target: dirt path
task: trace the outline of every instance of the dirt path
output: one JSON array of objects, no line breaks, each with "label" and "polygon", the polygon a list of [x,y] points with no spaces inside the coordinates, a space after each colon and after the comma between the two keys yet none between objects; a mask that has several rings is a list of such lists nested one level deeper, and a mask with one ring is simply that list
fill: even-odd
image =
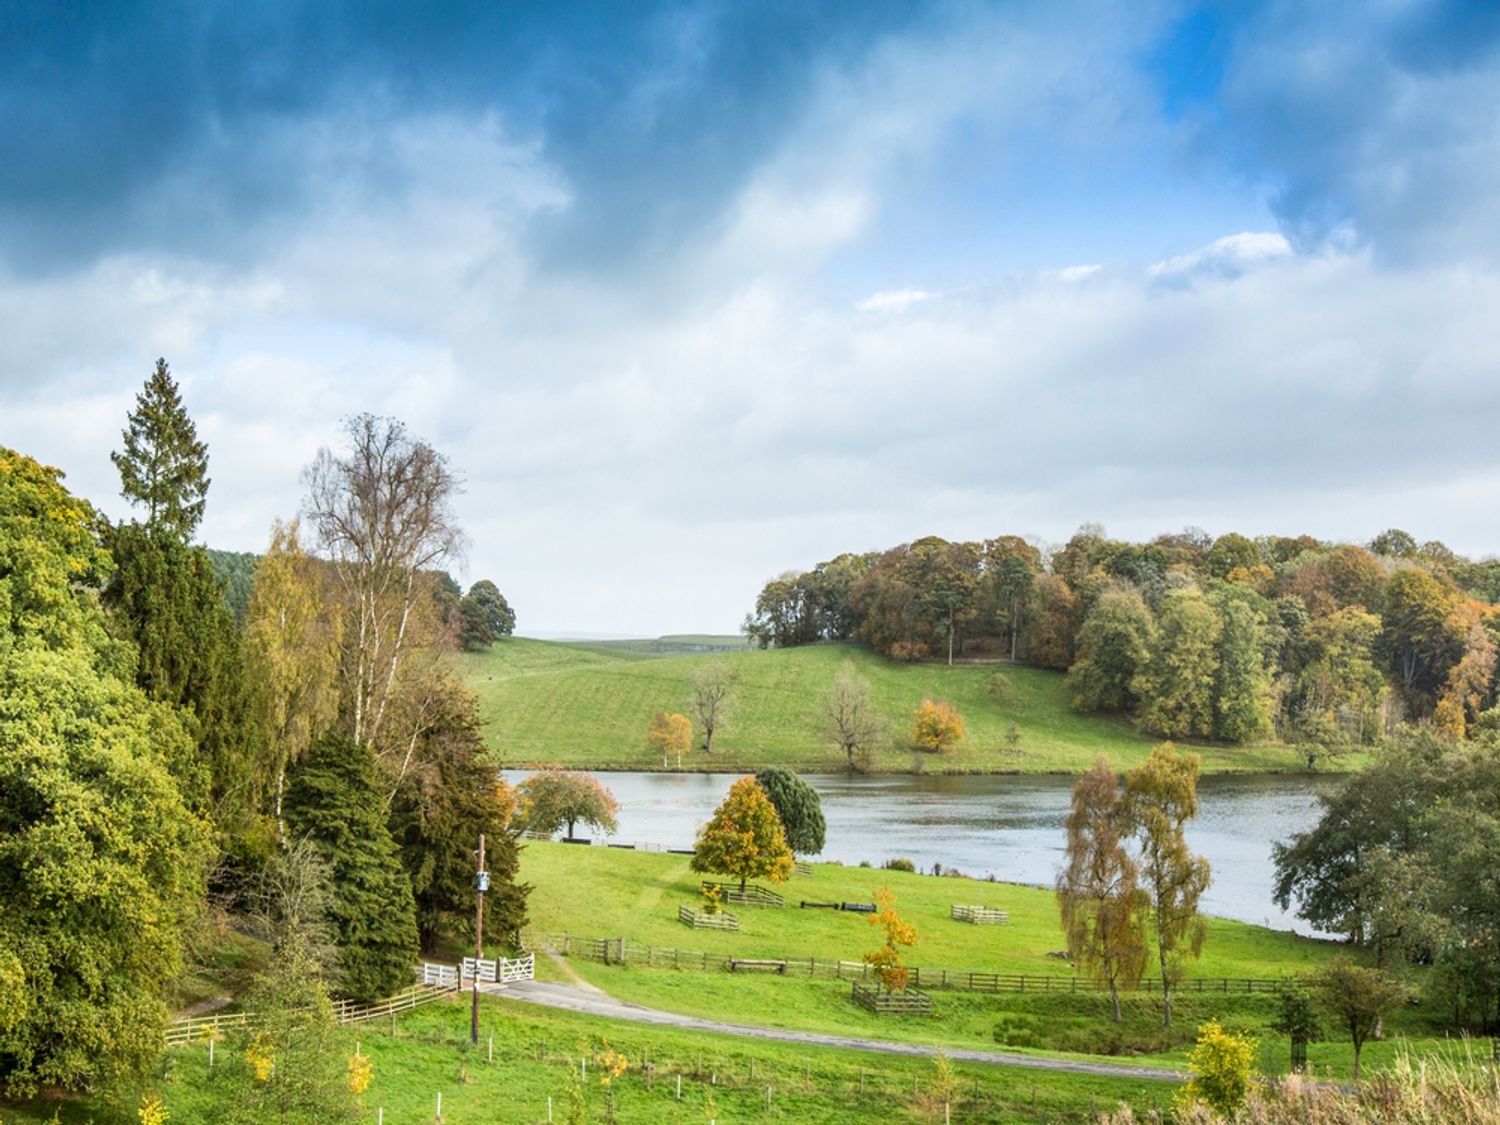
[{"label": "dirt path", "polygon": [[[604,1017],[677,1028],[827,1047],[918,1057],[931,1056],[940,1048],[910,1043],[729,1023],[661,1011],[621,1001],[602,993],[549,982],[527,981],[500,986],[484,985],[485,992],[513,1000]],[[951,1060],[1108,1077],[1176,1082],[1186,1080],[1182,1072],[1158,1068],[1039,1057],[942,1046],[943,1053]]]}]

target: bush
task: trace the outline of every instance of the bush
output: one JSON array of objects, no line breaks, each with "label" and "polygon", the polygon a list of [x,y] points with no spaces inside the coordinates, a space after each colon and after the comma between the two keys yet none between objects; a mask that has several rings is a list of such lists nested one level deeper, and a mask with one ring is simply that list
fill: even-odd
[{"label": "bush", "polygon": [[1178,1093],[1178,1101],[1184,1108],[1201,1102],[1222,1116],[1231,1116],[1244,1102],[1249,1090],[1256,1045],[1253,1039],[1224,1031],[1215,1020],[1200,1026],[1198,1040],[1189,1057],[1191,1077]]},{"label": "bush", "polygon": [[882,869],[911,873],[915,873],[916,869],[914,863],[911,859],[899,858],[892,858],[882,865]]},{"label": "bush", "polygon": [[1002,703],[1010,700],[1014,690],[1012,681],[1006,674],[998,672],[991,676],[988,682],[988,688],[989,694]]}]

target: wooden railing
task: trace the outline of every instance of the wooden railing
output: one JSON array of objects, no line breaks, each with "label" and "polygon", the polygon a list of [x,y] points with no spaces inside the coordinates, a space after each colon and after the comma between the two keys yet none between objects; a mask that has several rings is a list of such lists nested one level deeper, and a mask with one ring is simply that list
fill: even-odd
[{"label": "wooden railing", "polygon": [[[366,1005],[347,1000],[334,1001],[332,1007],[335,1020],[339,1025],[363,1022],[389,1016],[421,1006],[449,993],[453,989],[417,984],[385,1000]],[[228,1030],[255,1028],[254,1013],[239,1012],[211,1016],[187,1018],[171,1021],[166,1027],[164,1036],[168,1047],[221,1036]]]},{"label": "wooden railing", "polygon": [[778,908],[784,907],[785,900],[783,896],[757,884],[748,884],[742,889],[736,886],[712,881],[702,881],[699,889],[707,895],[714,887],[722,901],[742,905]]},{"label": "wooden railing", "polygon": [[[526,930],[521,933],[521,947],[612,964],[620,963],[703,972],[729,971],[731,959],[748,957],[748,950],[733,954],[657,946],[624,938],[592,938],[558,932]],[[989,993],[1088,993],[1099,989],[1090,979],[1076,975],[1040,975],[932,967],[910,966],[910,985],[926,989],[945,989]],[[772,957],[768,953],[765,958],[786,962],[785,975],[835,980],[873,980],[873,969],[862,962],[804,957]],[[1281,978],[1193,977],[1174,984],[1173,993],[1272,994],[1282,986]],[[1161,992],[1161,979],[1143,978],[1137,990],[1149,994]]]},{"label": "wooden railing", "polygon": [[892,992],[881,986],[873,986],[857,981],[852,984],[852,998],[858,1004],[873,1012],[885,1014],[932,1014],[932,1001],[930,995],[910,987],[900,992]]},{"label": "wooden railing", "polygon": [[737,915],[721,910],[711,913],[703,911],[689,905],[679,905],[678,916],[679,921],[693,928],[699,928],[735,931],[740,930],[740,921]]},{"label": "wooden railing", "polygon": [[975,924],[1008,924],[1008,911],[976,905],[951,905],[950,910],[950,919]]}]

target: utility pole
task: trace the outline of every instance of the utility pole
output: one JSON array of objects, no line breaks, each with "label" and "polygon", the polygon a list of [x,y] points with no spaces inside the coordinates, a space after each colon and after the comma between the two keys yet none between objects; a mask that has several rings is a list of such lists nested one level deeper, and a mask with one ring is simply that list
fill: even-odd
[{"label": "utility pole", "polygon": [[481,832],[477,857],[476,884],[476,962],[473,983],[473,992],[471,1022],[471,1043],[477,1047],[479,1039],[479,970],[478,961],[483,958],[483,911],[484,895],[488,888],[489,878],[485,866],[485,838]]}]

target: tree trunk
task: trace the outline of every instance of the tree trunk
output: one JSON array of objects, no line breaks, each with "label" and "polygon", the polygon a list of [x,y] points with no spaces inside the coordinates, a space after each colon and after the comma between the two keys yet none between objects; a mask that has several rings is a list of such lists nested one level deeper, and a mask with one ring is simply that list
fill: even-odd
[{"label": "tree trunk", "polygon": [[947,663],[950,668],[953,663],[953,654],[954,626],[953,615],[950,610],[950,615],[948,631],[948,654]]},{"label": "tree trunk", "polygon": [[285,774],[285,766],[278,767],[276,786],[275,811],[275,817],[277,828],[278,842],[282,849],[286,849],[286,839],[283,815],[283,801]]},{"label": "tree trunk", "polygon": [[1117,988],[1113,980],[1110,981],[1110,989],[1113,1008],[1113,1020],[1117,1023],[1122,1020],[1122,1016],[1119,997]]},{"label": "tree trunk", "polygon": [[1172,1021],[1172,1008],[1170,988],[1165,949],[1159,942],[1159,962],[1163,984],[1163,998],[1164,1026],[1170,1028]]}]

